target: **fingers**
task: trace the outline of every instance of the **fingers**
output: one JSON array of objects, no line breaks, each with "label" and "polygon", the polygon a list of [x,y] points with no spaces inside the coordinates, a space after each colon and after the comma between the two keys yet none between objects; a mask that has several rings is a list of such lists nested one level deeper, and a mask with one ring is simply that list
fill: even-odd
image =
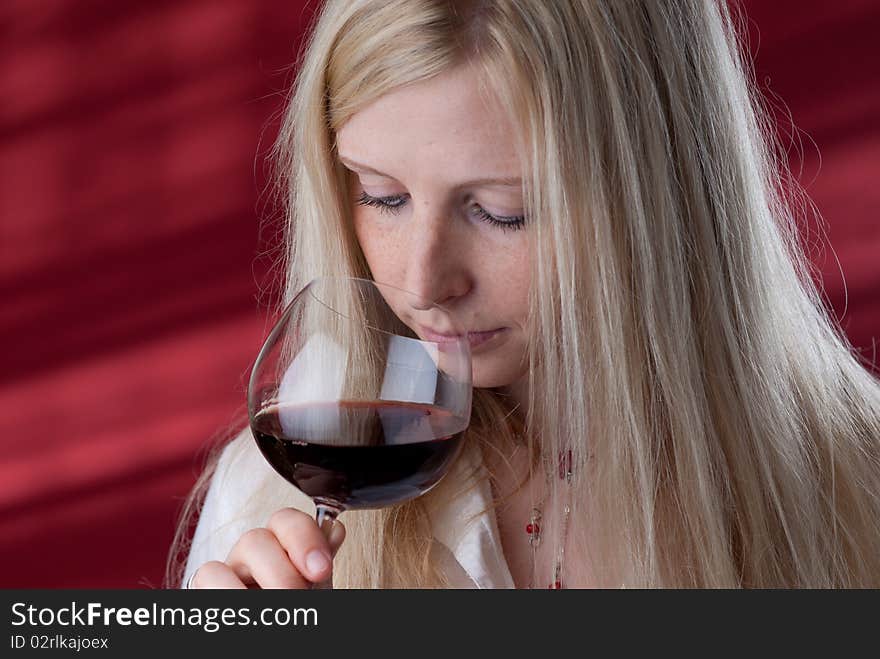
[{"label": "fingers", "polygon": [[285,549],[294,565],[301,575],[315,583],[323,581],[330,576],[333,552],[329,542],[317,525],[314,519],[301,511],[291,508],[284,508],[274,513],[268,522],[267,527],[274,534]]},{"label": "fingers", "polygon": [[243,582],[229,566],[222,562],[218,561],[211,561],[204,564],[197,569],[190,583],[190,589],[196,589],[200,588],[209,589],[247,589],[246,585]]},{"label": "fingers", "polygon": [[266,528],[257,528],[246,532],[234,546],[226,560],[227,564],[243,582],[255,584],[264,589],[276,588],[285,589],[302,589],[309,588],[311,584],[292,563],[287,551],[281,545],[273,532]]},{"label": "fingers", "polygon": [[250,586],[284,589],[307,589],[328,579],[332,571],[332,559],[345,539],[345,527],[336,520],[326,538],[312,517],[294,508],[285,508],[274,513],[264,528],[255,528],[244,533],[232,549],[224,562],[213,561],[200,566],[191,582],[191,588],[246,588]]},{"label": "fingers", "polygon": [[343,524],[339,520],[335,520],[329,536],[328,541],[331,550],[331,554],[334,558],[346,536],[346,530]]}]

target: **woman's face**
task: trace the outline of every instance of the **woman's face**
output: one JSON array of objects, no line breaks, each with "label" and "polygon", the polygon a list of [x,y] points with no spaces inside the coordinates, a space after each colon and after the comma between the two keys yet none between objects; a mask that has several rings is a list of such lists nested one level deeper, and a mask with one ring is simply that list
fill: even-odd
[{"label": "woman's face", "polygon": [[[473,385],[480,388],[518,385],[527,369],[526,336],[530,258],[529,230],[523,223],[522,165],[515,150],[513,128],[501,108],[480,94],[477,75],[465,65],[431,79],[391,92],[356,114],[337,132],[338,158],[348,168],[354,230],[374,279],[415,293],[452,311],[461,329],[473,333],[499,330],[491,335],[472,334]],[[432,340],[427,312],[417,306],[394,310],[423,340]],[[441,333],[449,328],[434,326]]]}]

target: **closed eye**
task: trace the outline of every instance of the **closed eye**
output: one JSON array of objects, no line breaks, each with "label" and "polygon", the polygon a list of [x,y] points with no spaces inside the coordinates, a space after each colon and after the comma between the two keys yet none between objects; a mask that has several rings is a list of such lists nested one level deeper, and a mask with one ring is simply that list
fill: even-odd
[{"label": "closed eye", "polygon": [[[373,207],[384,213],[396,214],[404,207],[409,195],[395,195],[383,197],[375,197],[362,191],[357,200],[358,205]],[[520,230],[525,224],[525,216],[497,216],[489,213],[476,203],[472,203],[468,209],[476,218],[498,227],[505,231],[510,230]]]}]

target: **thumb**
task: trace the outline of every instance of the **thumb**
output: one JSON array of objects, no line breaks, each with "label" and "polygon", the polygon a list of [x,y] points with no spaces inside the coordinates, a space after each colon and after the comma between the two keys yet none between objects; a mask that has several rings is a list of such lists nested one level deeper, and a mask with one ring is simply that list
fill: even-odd
[{"label": "thumb", "polygon": [[328,536],[328,541],[331,551],[331,555],[335,557],[337,552],[344,540],[346,535],[346,531],[344,526],[338,519],[335,520]]}]

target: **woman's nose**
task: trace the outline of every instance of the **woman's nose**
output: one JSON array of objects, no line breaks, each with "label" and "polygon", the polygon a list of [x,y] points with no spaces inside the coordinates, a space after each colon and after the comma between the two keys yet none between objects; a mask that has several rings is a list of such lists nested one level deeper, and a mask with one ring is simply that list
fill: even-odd
[{"label": "woman's nose", "polygon": [[460,244],[448,226],[449,218],[440,218],[436,220],[414,222],[411,237],[407,245],[409,254],[405,255],[406,261],[406,289],[422,298],[413,302],[413,306],[420,310],[427,309],[432,302],[444,306],[450,306],[458,299],[467,294],[471,287],[471,279],[467,259],[467,251],[464,245]]}]

